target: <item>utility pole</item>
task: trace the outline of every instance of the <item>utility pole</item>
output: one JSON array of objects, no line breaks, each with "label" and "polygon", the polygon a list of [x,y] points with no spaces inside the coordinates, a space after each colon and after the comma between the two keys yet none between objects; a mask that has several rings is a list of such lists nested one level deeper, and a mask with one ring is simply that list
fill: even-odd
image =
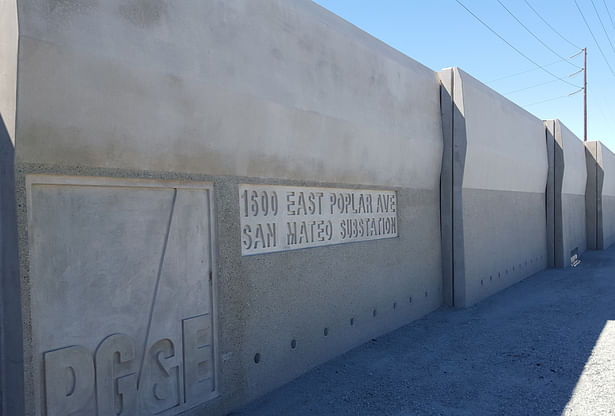
[{"label": "utility pole", "polygon": [[587,48],[583,48],[578,52],[570,57],[569,59],[573,58],[582,53],[584,53],[584,66],[578,71],[568,76],[571,77],[581,72],[584,72],[584,83],[583,87],[576,91],[568,95],[573,95],[583,90],[584,92],[584,142],[588,141],[587,140]]},{"label": "utility pole", "polygon": [[587,49],[583,47],[584,57],[584,68],[583,66],[584,74],[584,127],[584,142],[588,141],[587,140]]}]

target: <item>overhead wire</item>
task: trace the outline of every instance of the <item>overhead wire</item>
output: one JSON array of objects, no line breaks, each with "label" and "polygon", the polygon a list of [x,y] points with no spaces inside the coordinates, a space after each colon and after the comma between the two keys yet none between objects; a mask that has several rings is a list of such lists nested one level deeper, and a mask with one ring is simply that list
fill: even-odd
[{"label": "overhead wire", "polygon": [[597,107],[599,110],[601,116],[606,125],[607,124],[609,124],[613,129],[613,124],[611,118],[608,118],[604,112],[603,107],[602,105],[598,105]]},{"label": "overhead wire", "polygon": [[565,37],[550,24],[547,20],[542,17],[534,7],[530,4],[528,0],[524,0],[526,4],[543,22],[555,33],[561,38],[577,50],[581,48],[576,45],[569,40]]},{"label": "overhead wire", "polygon": [[615,77],[615,73],[612,68],[605,55],[597,40],[580,7],[577,1],[578,0],[574,0],[576,6],[583,20],[593,39],[604,60],[613,76]]},{"label": "overhead wire", "polygon": [[[547,49],[555,55],[561,59],[566,61],[570,65],[576,68],[581,68],[571,62],[561,55],[547,44],[534,33],[509,9],[503,4],[501,0],[496,1],[506,10],[508,14],[512,17],[532,36]],[[581,48],[576,48],[579,49]]]},{"label": "overhead wire", "polygon": [[563,95],[561,96],[560,96],[544,100],[523,105],[520,106],[523,108],[524,108],[535,105],[553,101],[569,97],[569,95]]},{"label": "overhead wire", "polygon": [[595,5],[594,0],[590,0],[595,12],[602,27],[605,34],[610,45],[612,50],[615,52],[615,49],[606,29],[603,23],[599,13]]},{"label": "overhead wire", "polygon": [[610,20],[613,27],[615,30],[615,22],[614,24],[613,19],[610,12],[606,2],[606,0],[603,0],[603,3],[604,5]]},{"label": "overhead wire", "polygon": [[[538,70],[540,70],[540,68],[532,68],[527,70],[507,75],[488,81],[489,82],[494,82],[524,74]],[[562,62],[562,59],[559,59],[559,60],[543,65],[543,67],[548,67],[556,64]]]},{"label": "overhead wire", "polygon": [[522,88],[502,93],[504,95],[508,95],[512,94],[535,88],[549,84],[556,82],[558,81],[556,80],[551,80],[549,81],[537,84]]},{"label": "overhead wire", "polygon": [[469,9],[459,0],[454,0],[461,6],[470,14],[491,32],[499,38],[520,55],[533,64],[551,76],[563,82],[576,88],[580,88],[580,87],[558,76],[544,67],[539,64],[521,51],[509,42],[487,24]]}]

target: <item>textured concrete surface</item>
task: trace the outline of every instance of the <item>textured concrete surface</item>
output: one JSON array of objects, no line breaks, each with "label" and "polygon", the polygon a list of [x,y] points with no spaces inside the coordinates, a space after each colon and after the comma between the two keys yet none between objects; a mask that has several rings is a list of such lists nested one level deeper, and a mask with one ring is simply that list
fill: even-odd
[{"label": "textured concrete surface", "polygon": [[[86,357],[78,373],[92,376],[89,355],[133,345],[128,338],[103,338],[119,330],[146,349],[150,322],[160,323],[151,339],[163,341],[166,357],[157,349],[146,357],[180,368],[165,345],[180,338],[179,328],[190,327],[193,310],[160,314],[154,301],[147,314],[147,293],[157,290],[144,280],[158,265],[155,250],[168,221],[170,195],[181,187],[168,186],[155,197],[150,193],[102,186],[123,179],[211,183],[212,235],[212,302],[216,316],[210,334],[216,344],[218,397],[189,412],[221,415],[291,380],[316,365],[419,318],[459,296],[458,306],[467,306],[530,275],[546,265],[545,189],[547,160],[542,123],[459,70],[452,70],[441,96],[435,73],[307,0],[193,0],[172,4],[160,0],[100,1],[20,0],[19,77],[10,67],[4,89],[17,79],[18,108],[0,102],[9,111],[2,138],[7,150],[2,205],[3,269],[13,267],[3,280],[3,294],[14,292],[3,308],[24,309],[22,325],[2,329],[16,345],[24,341],[23,372],[21,350],[8,361],[15,368],[4,375],[16,392],[8,394],[17,407],[25,391],[28,416],[41,414],[42,395],[52,393],[54,409],[92,414],[94,403],[88,401],[100,383],[78,384],[79,403],[61,404],[64,386],[50,375],[67,376],[66,360],[71,357]],[[392,239],[241,257],[239,184],[323,187],[396,191],[400,235]],[[196,261],[206,251],[182,246],[178,237],[170,248],[174,286],[194,289],[180,296],[186,305],[194,304],[195,287],[208,279]],[[25,185],[35,175],[65,177],[71,192],[50,183],[33,190]],[[147,385],[159,401],[148,413],[157,413],[176,396]],[[159,304],[166,310],[185,305],[172,301],[169,286]],[[204,235],[206,226],[196,220],[181,222],[182,233],[199,233],[189,226],[196,222]],[[203,212],[196,203],[185,203],[186,219]],[[85,177],[98,177],[99,185],[75,186]],[[19,279],[15,270],[17,230],[19,234]],[[208,294],[201,296],[200,306],[209,307]],[[131,378],[133,362],[121,368]],[[15,111],[18,135],[13,138]],[[46,353],[50,371],[43,371]],[[11,47],[0,51],[11,58]],[[188,256],[193,262],[176,261]]]},{"label": "textured concrete surface", "polygon": [[615,346],[615,315],[611,304],[615,292],[615,247],[603,252],[588,251],[579,267],[543,271],[467,309],[441,309],[393,333],[370,342],[313,370],[295,381],[251,404],[233,415],[249,416],[283,414],[304,415],[384,415],[399,416],[422,415],[608,415],[615,407],[615,368],[612,357]]},{"label": "textured concrete surface", "polygon": [[438,181],[442,148],[437,80],[434,72],[308,0],[189,0],[170,4],[160,0],[59,1],[55,0],[20,0],[20,57],[17,160],[21,162],[164,171],[180,171],[212,175],[231,175],[355,184],[394,185],[432,189]]},{"label": "textured concrete surface", "polygon": [[[38,383],[34,397],[36,409],[46,408],[49,416],[65,412],[74,416],[96,414],[109,414],[103,407],[120,408],[129,415],[148,415],[172,408],[172,415],[217,396],[215,377],[217,346],[213,318],[212,270],[211,185],[199,183],[188,184],[158,181],[100,179],[34,175],[28,178],[28,207],[30,214],[30,256],[33,377]],[[91,364],[95,352],[96,381],[91,377],[76,377],[75,390],[84,392],[71,397],[62,391],[54,393],[52,387],[67,382],[63,375],[77,357],[70,346],[77,346],[85,351]],[[191,326],[196,321],[203,334],[203,353],[197,362],[186,353],[190,348]],[[191,395],[190,373],[201,367],[199,399]],[[106,341],[107,337],[121,333],[127,341]],[[158,374],[157,365],[168,366],[168,377]],[[113,364],[115,351],[123,351],[119,366]],[[163,350],[165,358],[173,358],[173,362],[157,359],[158,349]],[[115,386],[116,378],[123,378],[121,388]],[[65,354],[59,358],[50,352],[57,350]],[[129,410],[127,402],[140,403]],[[117,387],[122,393],[121,399],[114,391]]]},{"label": "textured concrete surface", "polygon": [[586,224],[587,248],[594,250],[603,248],[602,208],[602,193],[604,178],[604,171],[601,160],[601,146],[599,142],[595,141],[589,141],[584,143],[585,147],[587,176],[585,197],[586,213]]},{"label": "textured concrete surface", "polygon": [[[19,0],[20,34],[16,153],[16,177],[23,315],[27,415],[38,413],[34,397],[41,394],[40,353],[53,346],[40,343],[44,311],[36,304],[44,270],[54,271],[52,280],[63,280],[62,268],[41,268],[41,211],[27,211],[26,178],[31,174],[212,182],[215,215],[215,257],[218,261],[212,278],[217,291],[219,396],[198,410],[220,415],[292,379],[317,364],[420,317],[442,305],[441,279],[439,190],[442,143],[438,81],[434,72],[307,0],[272,0],[190,1],[169,5],[163,1],[137,0],[87,1]],[[399,238],[242,257],[238,185],[245,184],[388,190],[397,192]],[[81,235],[83,223],[73,223],[65,235]],[[91,351],[100,334],[96,333],[87,341],[76,339]],[[113,276],[123,269],[123,257],[106,273]],[[102,244],[101,257],[115,253],[118,248]],[[63,260],[69,272],[79,265],[76,258]],[[51,337],[64,347],[61,331]],[[137,266],[127,262],[125,269],[137,273]],[[154,228],[163,229],[165,219],[159,219]]]},{"label": "textured concrete surface", "polygon": [[[366,341],[376,334],[386,333],[437,308],[441,303],[441,279],[439,235],[432,234],[439,226],[437,192],[397,188],[399,227],[399,238],[277,253],[267,255],[242,257],[239,241],[239,199],[237,184],[245,182],[235,177],[215,180],[220,261],[220,321],[223,362],[223,388],[230,394],[257,397],[275,386],[289,381],[313,366]],[[296,185],[316,186],[313,182]],[[255,363],[256,353],[261,361]],[[416,235],[426,236],[417,240]]]},{"label": "textured concrete surface", "polygon": [[603,248],[607,248],[615,243],[615,154],[608,148],[604,144],[600,143],[602,160],[602,167],[604,171],[604,180],[602,190],[602,216],[603,238]]},{"label": "textured concrete surface", "polygon": [[587,245],[586,228],[585,195],[587,179],[587,173],[585,155],[585,147],[582,141],[578,138],[558,120],[548,120],[544,122],[547,129],[547,145],[553,148],[553,153],[549,153],[549,169],[553,171],[553,183],[549,182],[547,189],[547,198],[553,198],[553,205],[547,208],[547,222],[551,222],[548,237],[549,245],[549,266],[554,267],[569,267],[574,254],[581,255],[585,250]]},{"label": "textured concrete surface", "polygon": [[587,180],[585,197],[586,201],[586,222],[587,244],[588,248],[595,249],[609,248],[615,241],[615,155],[605,145],[598,141],[589,141],[585,143],[586,155]]},{"label": "textured concrete surface", "polygon": [[[45,177],[55,171],[90,176],[155,178],[188,181],[213,181],[217,215],[218,263],[220,386],[221,397],[208,403],[207,408],[211,413],[224,413],[251,397],[255,397],[299,375],[312,366],[364,342],[372,337],[388,332],[437,308],[441,303],[440,263],[432,254],[440,249],[437,237],[429,244],[412,237],[417,233],[428,233],[438,228],[438,219],[432,208],[438,201],[437,193],[409,191],[397,188],[399,206],[413,209],[400,209],[400,237],[386,241],[357,243],[343,246],[318,248],[263,256],[242,257],[238,236],[239,218],[238,184],[251,179],[129,171],[119,171],[81,168],[72,170],[38,166],[27,166],[29,172]],[[36,268],[30,268],[30,281],[41,281]],[[101,255],[118,248],[102,245]],[[83,233],[71,225],[67,230],[77,235]],[[412,257],[400,247],[411,247]],[[65,177],[65,181],[79,181],[78,177]],[[261,357],[258,365],[254,360],[257,353]],[[62,333],[52,335],[59,341]],[[36,236],[38,228],[30,228]],[[30,261],[41,262],[31,257]],[[23,183],[19,176],[18,185]]]},{"label": "textured concrete surface", "polygon": [[467,147],[462,186],[462,211],[465,265],[465,294],[464,305],[468,306],[498,290],[486,283],[486,279],[496,279],[495,273],[499,274],[505,285],[509,285],[546,267],[546,237],[545,194],[548,165],[543,122],[460,70],[462,88]]},{"label": "textured concrete surface", "polygon": [[[483,298],[546,267],[547,263],[547,234],[545,189],[547,184],[548,162],[544,123],[487,87],[458,68],[449,68],[438,73],[442,83],[442,106],[444,146],[441,195],[442,207],[442,234],[444,294],[449,294],[448,286],[452,286],[454,306],[469,306]],[[497,280],[498,285],[485,284]]]}]

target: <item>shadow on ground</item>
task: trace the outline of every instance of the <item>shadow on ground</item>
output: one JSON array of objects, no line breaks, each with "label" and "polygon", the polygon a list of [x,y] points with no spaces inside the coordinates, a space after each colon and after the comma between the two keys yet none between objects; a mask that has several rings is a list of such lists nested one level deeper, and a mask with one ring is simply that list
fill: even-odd
[{"label": "shadow on ground", "polygon": [[[469,309],[441,309],[392,333],[372,341],[314,369],[298,379],[254,402],[233,415],[251,416],[258,415],[510,415],[599,414],[602,410],[615,409],[615,395],[606,400],[605,408],[596,408],[591,394],[586,398],[580,398],[574,408],[566,408],[587,362],[607,322],[615,319],[615,245],[606,251],[585,253],[582,264],[573,269],[543,271]],[[613,386],[615,371],[604,375]]]}]

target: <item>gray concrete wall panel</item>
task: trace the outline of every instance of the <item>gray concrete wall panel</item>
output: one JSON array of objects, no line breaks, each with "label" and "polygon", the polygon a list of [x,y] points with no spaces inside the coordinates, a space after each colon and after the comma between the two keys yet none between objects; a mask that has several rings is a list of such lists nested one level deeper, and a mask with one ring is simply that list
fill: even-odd
[{"label": "gray concrete wall panel", "polygon": [[585,168],[584,149],[583,141],[575,136],[565,125],[558,120],[556,120],[561,130],[561,135],[563,143],[564,169],[564,174],[562,190],[562,194],[584,195],[585,191],[587,173]]},{"label": "gray concrete wall panel", "polygon": [[[215,414],[224,414],[238,405],[296,377],[310,367],[380,334],[386,333],[441,306],[441,269],[439,256],[440,244],[437,234],[429,238],[438,227],[438,192],[397,188],[399,231],[397,238],[261,255],[241,256],[239,186],[246,178],[213,178],[217,206],[218,244],[219,342],[220,396],[199,408]],[[37,190],[39,203],[33,197],[29,216],[37,224],[30,227],[31,247],[41,247],[30,256],[30,293],[32,297],[33,355],[33,370],[44,364],[44,357],[37,353],[78,345],[94,355],[107,335],[119,333],[129,336],[142,348],[144,302],[136,299],[147,295],[136,289],[140,276],[151,277],[151,271],[143,263],[157,264],[155,259],[147,260],[160,254],[160,249],[144,250],[151,244],[160,246],[161,235],[138,236],[144,232],[134,232],[135,227],[160,234],[159,226],[146,227],[141,223],[150,217],[157,225],[162,214],[168,214],[168,189],[174,188],[165,181],[154,181],[154,189],[136,192],[128,188],[129,199],[156,198],[151,193],[164,200],[137,204],[131,215],[158,211],[162,213],[139,219],[131,217],[115,219],[115,215],[87,215],[88,208],[75,218],[69,209],[61,210],[41,197],[49,195],[64,204],[103,210],[110,205],[98,200],[117,199],[116,180],[100,179],[93,180],[97,187],[83,189],[82,177],[60,177],[70,197],[59,198],[56,184]],[[83,321],[71,319],[69,339],[65,339],[66,331],[50,325],[55,319],[73,317],[77,306],[63,296],[52,304],[53,310],[45,317],[41,316],[46,308],[36,297],[53,290],[39,285],[56,286],[69,276],[93,274],[86,281],[103,290],[119,290],[123,299],[134,299],[134,318],[128,323],[122,320],[123,310],[109,307],[104,317],[97,310],[83,315]],[[123,249],[124,227],[148,244]],[[152,343],[159,338],[177,340],[178,334],[162,335],[172,324],[162,325],[160,336],[151,336]],[[124,295],[122,280],[125,275],[134,275],[130,281],[136,288]],[[118,289],[96,282],[103,274],[119,285]],[[56,176],[36,175],[32,182],[57,182]],[[80,175],[121,173],[78,168]],[[91,247],[82,240],[93,234],[100,235],[99,243]],[[82,261],[71,266],[67,252],[75,252]],[[128,202],[116,201],[113,213],[124,209]],[[46,244],[49,234],[57,237],[63,244]],[[40,174],[53,169],[29,166],[31,170]],[[55,261],[40,249],[58,251]],[[112,246],[104,241],[107,234],[118,239]],[[116,260],[104,270],[99,270],[110,256]],[[69,236],[56,236],[59,229],[67,229]],[[38,376],[34,391],[46,382]],[[51,271],[43,273],[39,264],[48,264]],[[190,176],[188,184],[207,178]],[[116,297],[97,292],[101,300]],[[51,344],[37,347],[37,338]],[[105,227],[102,232],[94,233],[91,227]],[[133,182],[121,182],[123,189]],[[54,273],[57,279],[43,278]],[[82,303],[89,303],[86,292]],[[75,195],[74,183],[80,184]],[[168,307],[168,300],[159,304]],[[124,172],[125,176],[140,176]]]},{"label": "gray concrete wall panel", "polygon": [[[405,185],[431,190],[438,184],[442,149],[436,77],[433,72],[306,0],[210,1],[186,1],[167,6],[164,2],[133,2],[128,6],[120,0],[81,3],[44,0],[21,0],[20,99],[18,158],[22,162],[96,166],[163,171],[179,170],[214,175],[230,175],[400,186]],[[406,164],[406,154],[423,154]]]},{"label": "gray concrete wall panel", "polygon": [[615,197],[608,195],[603,195],[602,201],[603,221],[603,231],[604,239],[603,248],[605,249],[609,247],[615,243]]},{"label": "gray concrete wall panel", "polygon": [[602,249],[602,233],[601,229],[602,219],[602,186],[604,174],[598,152],[598,147],[599,143],[595,141],[584,142],[586,159],[587,177],[585,198],[586,208],[586,224],[587,248],[593,250]]},{"label": "gray concrete wall panel", "polygon": [[544,131],[543,122],[528,112],[503,97],[463,71],[459,69],[463,90],[463,99],[465,111],[465,121],[467,132],[467,145],[463,184],[464,189],[480,189],[544,193],[547,174],[547,151],[544,142]]},{"label": "gray concrete wall panel", "polygon": [[[439,197],[442,139],[437,78],[434,72],[380,42],[309,1],[247,0],[166,3],[157,1],[60,2],[48,0],[21,0],[16,160],[24,335],[26,415],[40,415],[44,408],[88,414],[102,403],[91,397],[112,397],[108,382],[99,394],[98,379],[92,384],[91,373],[120,377],[136,413],[225,414],[338,354],[418,318],[442,305]],[[383,191],[396,194],[398,237],[242,257],[239,188],[242,184]],[[212,290],[218,292],[214,306],[192,302],[205,267],[195,255],[209,250],[187,225],[205,208],[194,201],[182,205],[186,185],[210,182],[207,192],[214,216]],[[197,404],[186,381],[199,377],[176,352],[209,344],[192,333],[212,313],[216,391]],[[182,215],[174,224],[193,236],[185,248],[170,232],[166,258],[177,260],[161,272],[158,304],[169,312],[163,316],[157,306],[149,313],[152,274],[159,265],[165,219]],[[73,397],[53,388],[47,374],[65,374],[69,365],[85,379]],[[110,368],[106,352],[117,351],[123,360]],[[157,361],[171,381],[144,364]],[[173,299],[166,283],[180,286],[189,283]],[[43,303],[44,292],[63,294]],[[177,212],[168,211],[175,191]],[[133,375],[143,374],[135,393]],[[169,390],[175,378],[185,380]],[[26,185],[35,179],[49,184]],[[81,310],[82,321],[70,318]],[[133,185],[147,179],[152,185]]]},{"label": "gray concrete wall panel", "polygon": [[570,261],[574,254],[573,251],[578,248],[578,255],[581,256],[587,249],[586,226],[585,220],[586,220],[585,212],[586,208],[585,203],[585,196],[576,194],[562,194],[562,205],[564,208],[562,212],[562,220],[564,239],[563,238],[562,257],[566,266],[570,265]]},{"label": "gray concrete wall panel", "polygon": [[601,142],[597,142],[599,143],[599,151],[602,158],[602,163],[603,169],[605,173],[602,191],[603,196],[615,196],[615,175],[612,175],[611,172],[615,172],[615,154]]},{"label": "gray concrete wall panel", "polygon": [[603,248],[605,249],[611,246],[615,241],[615,160],[615,154],[603,144],[601,142],[599,145],[602,158],[602,166],[604,173],[604,180],[602,190],[602,218],[603,240]]},{"label": "gray concrete wall panel", "polygon": [[[545,209],[544,194],[476,189],[464,189],[463,194],[465,253],[466,294],[465,305],[469,306],[547,267],[545,222],[544,215]],[[526,237],[528,235],[536,236],[533,240]]]},{"label": "gray concrete wall panel", "polygon": [[[438,226],[438,217],[433,215],[433,206],[438,203],[438,194],[433,192],[397,189],[400,206],[399,217],[399,238],[370,242],[364,242],[268,255],[242,257],[236,276],[223,271],[229,294],[238,293],[247,301],[238,311],[239,319],[222,328],[228,333],[228,340],[242,346],[241,350],[228,347],[225,351],[233,354],[236,361],[232,364],[243,363],[246,379],[240,379],[234,390],[242,388],[249,397],[256,397],[274,386],[289,381],[316,363],[321,362],[367,340],[369,334],[374,337],[387,332],[438,307],[442,302],[439,259],[433,257],[433,252],[439,252],[439,240],[431,234]],[[227,310],[220,313],[225,318],[232,310],[231,299],[223,300]],[[240,249],[233,240],[233,252],[240,256]],[[253,360],[258,352],[261,361],[256,365]],[[425,235],[425,239],[416,240],[416,235]],[[234,205],[237,200],[233,198],[230,202]]]},{"label": "gray concrete wall panel", "polygon": [[584,198],[587,175],[583,142],[578,138],[561,122],[557,121],[560,128],[563,146],[564,166],[564,171],[562,189],[562,244],[564,265],[569,265],[574,249],[579,256],[586,250],[585,219],[585,206],[582,202]]},{"label": "gray concrete wall panel", "polygon": [[[117,409],[132,415],[151,415],[170,409],[166,414],[177,414],[217,395],[215,354],[217,339],[215,331],[212,282],[212,238],[210,202],[211,186],[206,184],[179,184],[160,182],[37,176],[28,176],[28,191],[30,258],[30,283],[34,392],[34,407],[48,416],[64,414],[83,415],[104,414],[116,414]],[[189,353],[195,348],[185,339],[202,330],[204,356],[197,359]],[[120,344],[109,345],[108,337],[120,334],[126,339]],[[197,317],[204,317],[196,327],[187,327]],[[67,368],[73,368],[74,380],[67,378]],[[67,392],[62,388],[72,382],[75,386]],[[121,352],[119,363],[115,362],[116,351]],[[197,396],[192,392],[199,383]],[[113,412],[100,410],[108,406]],[[160,373],[161,366],[168,374]]]},{"label": "gray concrete wall panel", "polygon": [[592,249],[606,249],[615,242],[615,207],[613,203],[615,195],[615,155],[599,141],[590,141],[585,143],[586,153],[587,180],[586,193],[586,214],[587,248]]},{"label": "gray concrete wall panel", "polygon": [[547,187],[547,198],[553,198],[554,205],[547,210],[547,222],[553,222],[553,231],[549,236],[552,241],[549,254],[553,258],[552,267],[566,267],[586,250],[587,245],[586,228],[585,196],[587,181],[587,172],[585,156],[585,147],[582,141],[578,138],[558,120],[548,120],[544,122],[547,130],[547,145],[554,148],[553,156],[549,158],[550,167],[554,172],[554,184],[549,183]]},{"label": "gray concrete wall panel", "polygon": [[548,176],[548,159],[544,127],[542,122],[457,68],[439,71],[442,86],[454,102],[450,109],[443,107],[443,121],[451,117],[450,112],[458,112],[460,121],[452,127],[452,148],[457,152],[451,157],[453,185],[441,192],[452,192],[452,244],[446,245],[443,236],[443,248],[452,247],[454,300],[455,306],[467,306],[546,267],[547,263],[547,227],[545,215],[546,205],[545,192]]}]

